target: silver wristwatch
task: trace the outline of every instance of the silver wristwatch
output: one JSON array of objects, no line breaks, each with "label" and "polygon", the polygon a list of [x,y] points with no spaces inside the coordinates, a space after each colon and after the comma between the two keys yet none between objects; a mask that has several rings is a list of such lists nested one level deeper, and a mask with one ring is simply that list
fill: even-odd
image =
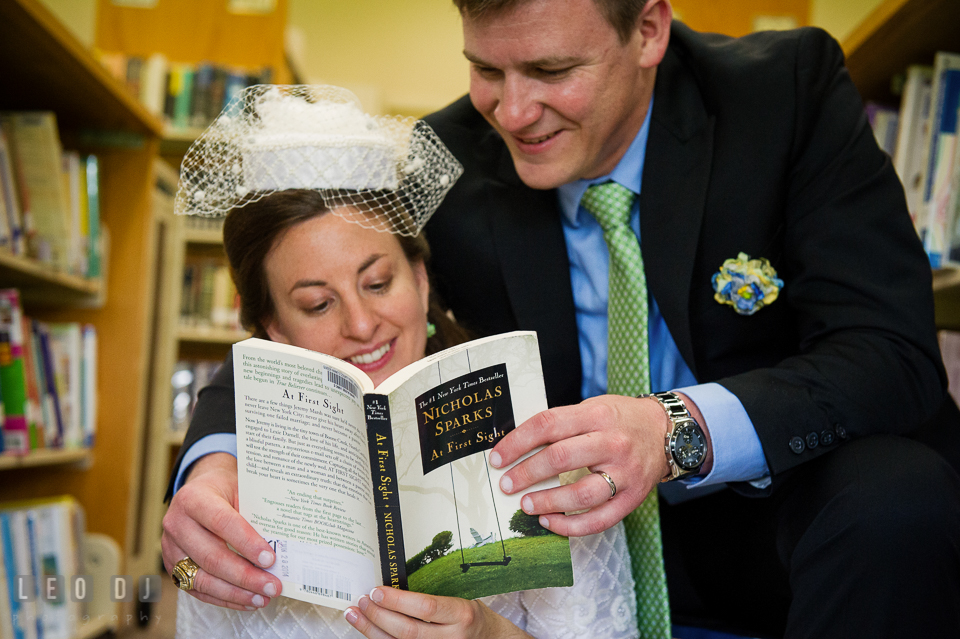
[{"label": "silver wristwatch", "polygon": [[681,398],[674,392],[662,392],[639,396],[643,398],[649,397],[656,399],[664,409],[671,425],[665,436],[665,453],[670,471],[662,478],[661,483],[697,473],[705,460],[707,450],[706,439],[700,426],[692,417]]}]

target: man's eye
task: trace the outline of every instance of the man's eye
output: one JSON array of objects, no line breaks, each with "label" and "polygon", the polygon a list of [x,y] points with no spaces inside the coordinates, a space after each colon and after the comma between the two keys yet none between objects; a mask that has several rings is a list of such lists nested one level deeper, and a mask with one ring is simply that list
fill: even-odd
[{"label": "man's eye", "polygon": [[329,301],[324,301],[310,308],[310,311],[314,313],[320,313],[326,310],[330,305]]},{"label": "man's eye", "polygon": [[499,69],[491,67],[487,67],[476,65],[474,65],[474,71],[478,74],[484,77],[491,78],[498,76],[500,73]]},{"label": "man's eye", "polygon": [[564,68],[557,69],[547,68],[541,68],[537,69],[537,73],[543,77],[552,78],[558,78],[568,74],[571,69],[568,67]]}]

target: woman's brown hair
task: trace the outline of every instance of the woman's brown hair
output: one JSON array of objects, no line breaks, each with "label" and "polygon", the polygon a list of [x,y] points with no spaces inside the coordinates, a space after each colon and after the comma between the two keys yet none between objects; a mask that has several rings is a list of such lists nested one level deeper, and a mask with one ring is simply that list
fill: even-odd
[{"label": "woman's brown hair", "polygon": [[[330,212],[321,194],[313,190],[287,190],[276,192],[256,201],[234,209],[226,217],[223,229],[223,241],[232,277],[240,298],[240,323],[257,338],[269,339],[264,326],[275,312],[269,289],[264,265],[266,257],[276,241],[286,230],[298,224]],[[431,354],[471,339],[465,330],[450,319],[431,288],[427,320],[436,326],[436,335],[427,340],[426,354]],[[426,265],[430,257],[429,246],[422,233],[416,236],[395,235],[406,257],[411,264],[422,262]]]}]

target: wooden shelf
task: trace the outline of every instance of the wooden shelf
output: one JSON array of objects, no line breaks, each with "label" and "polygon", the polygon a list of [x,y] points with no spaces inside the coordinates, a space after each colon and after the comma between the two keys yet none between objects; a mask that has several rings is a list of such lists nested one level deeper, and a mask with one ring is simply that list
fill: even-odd
[{"label": "wooden shelf", "polygon": [[36,260],[15,255],[5,250],[0,250],[0,280],[6,286],[27,287],[32,290],[23,292],[28,295],[36,289],[43,289],[57,297],[57,304],[64,304],[63,295],[78,297],[94,298],[101,292],[102,282],[98,279],[89,279],[56,271]]},{"label": "wooden shelf", "polygon": [[250,334],[242,330],[237,330],[221,329],[209,327],[193,327],[179,326],[177,332],[177,337],[180,342],[191,342],[211,344],[222,344],[227,345],[249,338]]},{"label": "wooden shelf", "polygon": [[69,464],[88,463],[92,457],[92,452],[88,449],[40,449],[25,455],[0,455],[0,470]]},{"label": "wooden shelf", "polygon": [[936,51],[960,52],[960,0],[884,0],[842,44],[849,73],[864,99],[897,105],[900,99],[891,92],[891,78],[904,72],[910,64],[932,64]]},{"label": "wooden shelf", "polygon": [[72,130],[120,131],[140,134],[146,138],[159,136],[163,130],[160,121],[151,114],[97,62],[89,50],[73,36],[60,21],[36,0],[4,0],[0,5],[0,55],[4,69],[4,88],[0,95],[0,110],[55,110],[60,127]]},{"label": "wooden shelf", "polygon": [[168,124],[164,124],[163,135],[161,140],[160,151],[161,155],[168,156],[184,156],[192,143],[204,132],[205,128],[175,128]]}]

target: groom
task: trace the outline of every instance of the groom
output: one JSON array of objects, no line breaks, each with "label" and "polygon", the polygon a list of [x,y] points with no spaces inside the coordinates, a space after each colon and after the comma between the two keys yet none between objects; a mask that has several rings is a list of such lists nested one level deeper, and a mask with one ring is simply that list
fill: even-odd
[{"label": "groom", "polygon": [[[466,170],[428,226],[438,288],[460,322],[482,334],[529,328],[539,333],[551,411],[532,419],[493,450],[504,465],[539,445],[547,447],[509,472],[501,489],[520,493],[541,478],[585,466],[595,471],[570,487],[529,494],[525,507],[560,534],[585,535],[614,525],[632,512],[671,470],[663,439],[675,426],[656,399],[608,395],[609,352],[624,330],[608,331],[608,296],[620,248],[608,248],[598,217],[581,202],[590,186],[614,182],[627,203],[624,236],[637,237],[643,266],[630,285],[638,298],[625,331],[647,334],[636,361],[652,391],[672,391],[702,431],[704,458],[688,476],[664,486],[660,507],[668,590],[674,621],[770,637],[936,637],[960,635],[960,415],[948,397],[934,329],[930,270],[906,211],[902,189],[887,157],[877,148],[836,43],[817,29],[737,38],[700,34],[673,22],[669,0],[454,0],[463,17],[465,52],[471,66],[471,94],[427,119]],[[201,397],[185,448],[201,449],[204,435],[233,431],[232,415],[218,411],[209,392]],[[190,506],[173,500],[165,525],[195,519]],[[713,287],[741,274],[761,276],[762,286]],[[227,525],[217,533],[238,548],[255,547]]]}]

